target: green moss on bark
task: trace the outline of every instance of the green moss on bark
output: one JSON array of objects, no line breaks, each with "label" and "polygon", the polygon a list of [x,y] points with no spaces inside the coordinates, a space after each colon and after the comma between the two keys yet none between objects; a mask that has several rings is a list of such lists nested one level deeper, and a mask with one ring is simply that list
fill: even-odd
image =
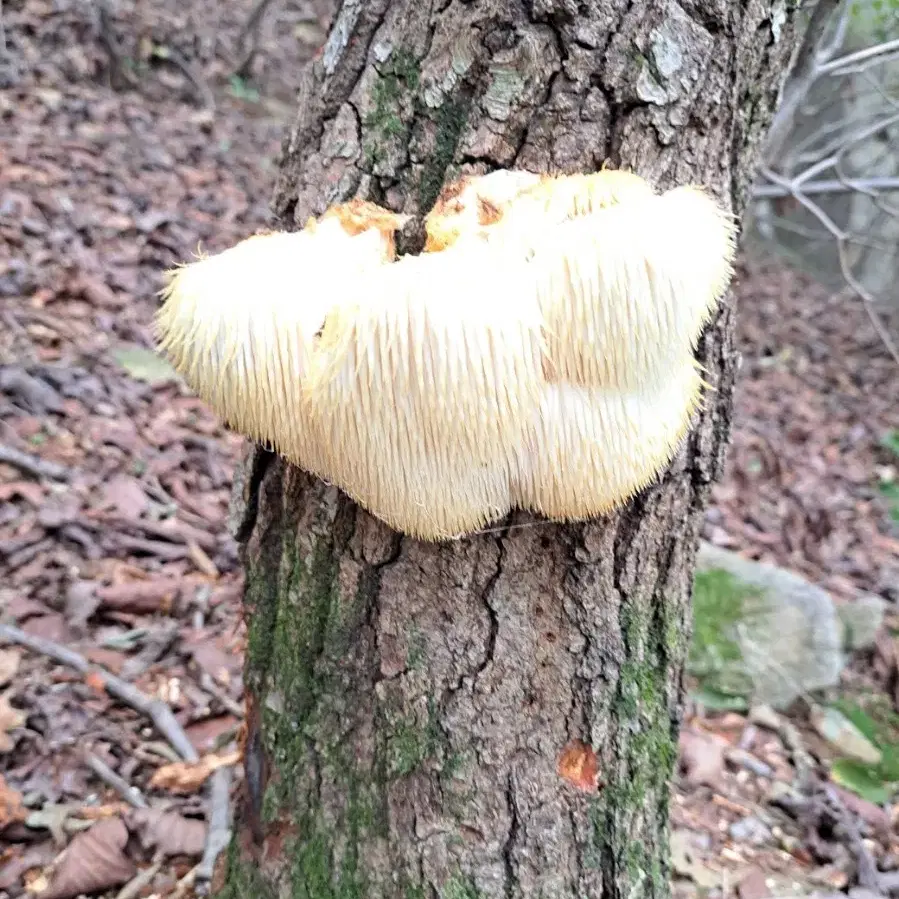
[{"label": "green moss on bark", "polygon": [[419,182],[419,205],[422,210],[429,210],[437,198],[446,178],[447,172],[454,159],[461,134],[468,120],[470,103],[462,96],[446,100],[431,116],[435,130],[435,144],[433,153],[422,171]]}]

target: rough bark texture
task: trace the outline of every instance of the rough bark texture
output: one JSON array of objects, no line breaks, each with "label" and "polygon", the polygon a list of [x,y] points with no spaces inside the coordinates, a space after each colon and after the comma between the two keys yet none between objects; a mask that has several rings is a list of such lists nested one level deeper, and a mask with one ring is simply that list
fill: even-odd
[{"label": "rough bark texture", "polygon": [[[399,537],[333,489],[261,452],[252,455],[240,482],[249,616],[247,790],[227,875],[228,895],[413,899],[663,897],[668,893],[667,820],[669,778],[675,760],[694,553],[711,483],[724,466],[735,364],[731,307],[727,303],[699,347],[713,390],[687,446],[661,481],[618,515],[575,526],[557,526],[517,513],[482,535],[436,547]],[[769,122],[797,36],[792,1],[497,0],[344,0],[325,50],[303,76],[298,115],[287,138],[275,205],[284,223],[296,224],[355,194],[412,214],[428,209],[444,180],[460,172],[513,166],[541,171],[595,170],[606,161],[631,167],[662,188],[689,181],[707,184],[741,214],[758,145]],[[597,753],[602,786],[596,793],[579,790],[557,772],[561,752],[578,739]],[[399,246],[418,249],[421,228],[411,227]]]}]

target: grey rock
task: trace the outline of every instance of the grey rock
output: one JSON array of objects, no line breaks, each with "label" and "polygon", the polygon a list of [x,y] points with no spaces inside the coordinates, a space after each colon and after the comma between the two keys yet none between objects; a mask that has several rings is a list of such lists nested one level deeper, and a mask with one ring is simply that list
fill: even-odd
[{"label": "grey rock", "polygon": [[772,833],[769,827],[756,816],[748,816],[730,824],[729,835],[733,840],[754,845],[762,845],[772,840]]},{"label": "grey rock", "polygon": [[837,611],[843,626],[843,642],[848,651],[868,648],[874,645],[877,633],[882,625],[887,603],[881,597],[871,594],[866,594],[851,601],[837,606]]},{"label": "grey rock", "polygon": [[752,700],[781,710],[802,694],[836,685],[846,661],[843,644],[844,627],[829,593],[793,573],[774,566],[745,559],[731,552],[704,542],[700,545],[697,561],[697,572],[722,571],[728,573],[736,584],[746,588],[746,597],[742,602],[739,620],[721,625],[729,631],[721,635],[724,641],[730,640],[739,647],[740,661],[727,660],[727,664],[736,669],[736,674],[744,677]]}]

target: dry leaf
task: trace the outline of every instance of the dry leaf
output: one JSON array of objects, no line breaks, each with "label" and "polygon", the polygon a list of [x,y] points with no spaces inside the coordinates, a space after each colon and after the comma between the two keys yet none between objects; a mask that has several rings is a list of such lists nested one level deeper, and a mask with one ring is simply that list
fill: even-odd
[{"label": "dry leaf", "polygon": [[0,688],[9,683],[14,677],[18,669],[21,658],[21,653],[16,649],[0,649]]},{"label": "dry leaf", "polygon": [[224,755],[209,754],[203,757],[196,763],[180,762],[164,765],[156,771],[150,781],[150,787],[156,789],[163,789],[178,793],[189,793],[196,792],[209,776],[219,767],[236,764],[240,759],[240,752],[235,751]]},{"label": "dry leaf", "polygon": [[680,763],[683,773],[683,783],[690,785],[706,785],[714,788],[720,786],[725,761],[724,756],[724,743],[711,735],[685,729],[680,734]]},{"label": "dry leaf", "polygon": [[160,809],[153,808],[135,810],[129,815],[128,822],[129,829],[137,834],[144,849],[161,853],[164,856],[200,856],[204,850],[207,827],[203,821],[185,817],[175,812],[165,812]]},{"label": "dry leaf", "polygon": [[0,753],[9,752],[15,744],[7,732],[24,724],[27,716],[20,710],[11,706],[9,698],[10,693],[0,694]]},{"label": "dry leaf", "polygon": [[149,501],[139,481],[131,476],[121,474],[112,478],[104,488],[101,509],[113,508],[120,516],[130,519],[137,519],[141,517],[148,507]]},{"label": "dry leaf", "polygon": [[83,893],[98,892],[123,883],[133,877],[136,870],[134,863],[126,856],[124,851],[129,835],[124,822],[118,818],[109,818],[98,822],[88,830],[75,836],[67,848],[61,855],[51,878],[49,888],[40,894],[38,899],[70,899]]},{"label": "dry leaf", "polygon": [[227,686],[232,682],[234,674],[239,670],[240,659],[232,653],[227,653],[213,640],[206,638],[189,648],[193,660],[198,666],[220,684]]},{"label": "dry leaf", "polygon": [[4,777],[0,773],[0,832],[9,825],[25,820],[27,813],[20,793],[8,785]]},{"label": "dry leaf", "polygon": [[765,899],[772,894],[766,883],[766,876],[763,870],[759,868],[752,868],[741,880],[737,887],[737,892],[740,899]]},{"label": "dry leaf", "polygon": [[576,739],[567,745],[560,756],[557,769],[559,775],[577,788],[586,792],[595,793],[599,787],[598,758],[592,747]]}]

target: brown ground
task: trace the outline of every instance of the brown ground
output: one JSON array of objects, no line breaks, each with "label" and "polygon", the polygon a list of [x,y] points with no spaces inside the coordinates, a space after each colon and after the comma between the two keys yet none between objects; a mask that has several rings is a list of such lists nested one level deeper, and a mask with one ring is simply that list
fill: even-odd
[{"label": "brown ground", "polygon": [[[112,67],[92,5],[69,0],[5,0],[1,12],[7,50],[0,61],[0,445],[62,467],[58,472],[0,463],[0,615],[31,635],[64,643],[172,708],[199,754],[229,754],[241,712],[239,570],[225,524],[231,469],[242,447],[197,400],[149,367],[150,325],[162,270],[198,249],[222,249],[267,222],[269,194],[298,66],[317,49],[326,31],[329,2],[275,3],[269,12],[250,84],[229,81],[236,39],[252,2],[121,3],[113,22],[120,67]],[[893,600],[899,586],[899,545],[878,486],[895,461],[878,441],[899,423],[893,368],[857,303],[831,296],[774,265],[745,264],[738,280],[744,367],[728,482],[718,487],[706,534],[712,541],[792,567],[846,599],[868,590]],[[19,895],[25,887],[60,899],[93,889],[111,897],[158,853],[160,868],[134,895],[185,895],[203,844],[208,803],[197,767],[162,769],[178,757],[141,714],[110,695],[99,681],[21,647],[0,647],[0,897]],[[690,719],[684,739],[684,769],[672,804],[679,891],[734,892],[746,899],[801,890],[850,887],[857,882],[858,845],[822,825],[806,828],[770,802],[795,776],[783,733],[735,714]],[[896,832],[887,812],[843,797],[861,815],[874,858],[891,868]],[[889,636],[874,659],[860,659],[850,679],[866,685],[869,671],[892,677]],[[126,789],[95,773],[97,759],[143,793],[150,810],[128,811]],[[803,729],[806,746],[826,764],[827,751]]]}]

